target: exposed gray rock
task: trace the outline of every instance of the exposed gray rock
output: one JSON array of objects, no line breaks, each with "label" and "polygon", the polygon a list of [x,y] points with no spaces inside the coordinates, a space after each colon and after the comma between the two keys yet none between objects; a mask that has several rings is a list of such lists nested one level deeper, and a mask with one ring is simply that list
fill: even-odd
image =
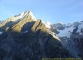
[{"label": "exposed gray rock", "polygon": [[73,25],[74,26],[76,27],[79,26],[79,22],[74,22]]},{"label": "exposed gray rock", "polygon": [[59,30],[58,32],[56,27],[55,29],[53,25],[51,25],[51,28],[49,30],[57,34],[59,34]]},{"label": "exposed gray rock", "polygon": [[56,29],[61,30],[65,29],[65,25],[61,23],[55,23],[57,24],[53,24],[53,25]]},{"label": "exposed gray rock", "polygon": [[73,30],[72,34],[75,34],[77,32],[78,28],[78,26],[76,26]]}]

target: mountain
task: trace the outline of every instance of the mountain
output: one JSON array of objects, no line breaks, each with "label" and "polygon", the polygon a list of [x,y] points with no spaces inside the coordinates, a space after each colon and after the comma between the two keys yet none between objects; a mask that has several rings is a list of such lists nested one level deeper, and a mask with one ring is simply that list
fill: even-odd
[{"label": "mountain", "polygon": [[20,21],[27,17],[28,16],[30,16],[31,19],[35,21],[36,20],[31,11],[27,11],[23,12],[21,14],[17,15],[14,16],[9,18],[6,20],[1,24],[0,25],[0,30],[2,31],[6,29],[7,28],[11,27],[15,24],[16,24]]},{"label": "mountain", "polygon": [[7,19],[8,20],[2,21],[1,20],[0,27],[0,60],[27,60],[25,59],[32,60],[41,60],[43,58],[82,58],[83,60],[82,56],[83,58],[83,40],[82,42],[83,38],[83,21],[79,22],[70,23],[66,24],[60,23],[51,24],[51,23],[47,21],[48,22],[42,22],[42,20],[40,19],[36,20],[36,19],[31,11],[25,11],[18,15],[16,15]]},{"label": "mountain", "polygon": [[[68,49],[64,47],[60,39],[51,31],[53,28],[49,30],[46,25],[46,24],[42,23],[42,20],[40,19],[36,20],[34,16],[31,11],[28,11],[24,12],[20,13],[22,14],[16,15],[14,16],[9,18],[2,23],[0,25],[0,33],[1,31],[0,36],[0,60],[42,60],[42,58],[71,58],[76,56],[71,55],[71,54],[68,50]],[[48,22],[47,24],[50,25]],[[52,24],[51,27],[53,27]],[[56,31],[57,33],[57,30]]]},{"label": "mountain", "polygon": [[[55,23],[55,24],[51,24],[49,25],[50,27],[49,30],[55,34],[55,36],[57,36],[60,39],[62,44],[74,57],[81,57],[82,58],[83,57],[83,48],[82,47],[83,47],[83,21],[80,21],[80,22],[68,23],[68,24],[63,24],[63,23]],[[54,31],[57,31],[57,32]],[[59,32],[57,33],[57,32]],[[48,28],[48,27],[47,27]]]}]

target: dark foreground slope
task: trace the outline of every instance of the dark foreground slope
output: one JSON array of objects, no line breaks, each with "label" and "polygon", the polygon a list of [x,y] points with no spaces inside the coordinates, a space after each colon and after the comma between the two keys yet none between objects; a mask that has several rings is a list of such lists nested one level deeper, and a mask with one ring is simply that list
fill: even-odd
[{"label": "dark foreground slope", "polygon": [[52,37],[53,36],[49,34],[48,31],[45,26],[41,21],[42,20],[37,20],[39,21],[36,21],[28,32],[24,33],[20,33],[12,31],[7,31],[0,35],[0,59],[15,60],[27,60],[25,59],[34,60],[32,59],[37,60],[41,60],[42,57],[47,58],[54,58],[54,57],[58,58],[62,57],[63,58],[71,57],[71,56],[68,51],[64,48],[63,47],[60,42],[60,41],[57,40]]}]

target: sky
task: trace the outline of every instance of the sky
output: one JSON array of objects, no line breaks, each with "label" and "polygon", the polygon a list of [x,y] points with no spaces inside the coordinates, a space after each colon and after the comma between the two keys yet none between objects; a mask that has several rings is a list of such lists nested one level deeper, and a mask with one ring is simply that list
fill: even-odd
[{"label": "sky", "polygon": [[64,23],[72,22],[81,21],[83,20],[83,0],[0,0],[0,19],[5,20],[10,17],[15,15],[19,15],[22,11],[23,12],[27,10],[31,10],[31,11],[34,15],[36,19],[40,19],[45,22],[48,21],[54,24],[55,23],[61,22]]}]

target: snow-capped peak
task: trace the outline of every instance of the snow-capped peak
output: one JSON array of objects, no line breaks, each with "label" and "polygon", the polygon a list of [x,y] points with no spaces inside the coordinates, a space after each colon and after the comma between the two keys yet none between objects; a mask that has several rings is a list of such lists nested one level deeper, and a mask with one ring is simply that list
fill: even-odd
[{"label": "snow-capped peak", "polygon": [[51,23],[47,21],[45,22],[43,22],[48,29],[52,28],[51,27]]},{"label": "snow-capped peak", "polygon": [[16,21],[21,20],[26,16],[30,15],[34,21],[35,20],[36,20],[32,12],[28,10],[24,12],[22,12],[18,15],[16,15],[12,17],[7,19],[7,21]]},{"label": "snow-capped peak", "polygon": [[50,25],[52,24],[48,21],[46,21],[46,24]]},{"label": "snow-capped peak", "polygon": [[13,16],[4,21],[4,22],[5,23],[1,24],[3,22],[0,23],[1,25],[2,26],[3,26],[10,21],[14,22],[18,22],[22,20],[27,16],[30,16],[32,20],[36,21],[34,20],[36,20],[32,12],[28,10],[24,12],[23,12],[18,15]]},{"label": "snow-capped peak", "polygon": [[28,11],[23,12],[18,15],[14,16],[21,20],[26,16],[30,15],[31,16],[33,20],[37,20],[36,19],[31,11],[27,10]]},{"label": "snow-capped peak", "polygon": [[32,19],[35,20],[36,20],[36,19],[31,11],[29,11],[29,15],[31,15]]}]

